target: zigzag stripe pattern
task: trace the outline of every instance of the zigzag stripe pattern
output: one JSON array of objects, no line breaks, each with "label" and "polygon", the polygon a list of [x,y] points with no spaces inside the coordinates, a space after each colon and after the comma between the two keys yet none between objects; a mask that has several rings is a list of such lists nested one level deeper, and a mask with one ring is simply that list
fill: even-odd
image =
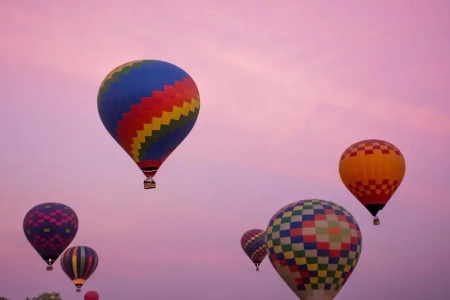
[{"label": "zigzag stripe pattern", "polygon": [[108,90],[110,85],[114,82],[115,82],[119,81],[120,77],[124,75],[129,74],[132,69],[135,69],[141,67],[144,63],[145,65],[145,61],[141,60],[136,60],[119,66],[112,70],[105,78],[102,82],[97,96],[98,102],[99,103],[103,98],[103,94],[105,90]]},{"label": "zigzag stripe pattern", "polygon": [[134,161],[147,177],[153,177],[163,162],[178,146],[186,137],[195,125],[200,109],[200,98],[198,89],[193,79],[182,69],[172,64],[156,60],[138,60],[121,65],[109,73],[101,84],[98,94],[98,109],[101,120],[109,133]]},{"label": "zigzag stripe pattern", "polygon": [[[181,142],[186,136],[186,132],[190,131],[194,125],[198,114],[198,108],[194,113],[190,113],[188,116],[180,115],[180,120],[171,122],[169,125],[162,125],[160,130],[153,131],[151,137],[147,137],[145,142],[141,144],[141,148],[139,151],[139,158],[141,163],[146,158],[150,156],[150,158],[159,158],[156,154],[160,154],[161,161],[164,161],[167,155],[162,153],[171,153],[175,147],[174,142],[170,143],[169,144],[167,140],[177,136],[177,138],[171,140],[177,142]],[[164,145],[165,151],[158,153],[154,150],[161,150]]]},{"label": "zigzag stripe pattern", "polygon": [[251,260],[254,262],[262,262],[266,256],[267,254],[266,250],[266,246],[264,245],[263,245],[258,248],[252,253]]},{"label": "zigzag stripe pattern", "polygon": [[196,119],[200,106],[199,92],[194,82],[191,78],[186,78],[181,82],[177,81],[174,86],[165,86],[163,91],[157,91],[153,92],[152,97],[145,97],[141,98],[141,104],[137,105],[133,105],[131,111],[124,114],[123,120],[119,121],[119,126],[116,131],[118,135],[118,140],[123,149],[133,158],[135,162],[139,162],[139,151],[144,143],[149,146],[157,141],[158,137],[155,131],[163,131],[162,125],[170,126],[172,130],[176,128],[177,124],[182,126],[182,122],[178,122],[181,116],[187,117],[190,115]]},{"label": "zigzag stripe pattern", "polygon": [[[198,114],[200,106],[200,99],[192,99],[191,103],[185,102],[182,108],[175,106],[173,112],[164,112],[162,118],[153,118],[153,124],[144,124],[143,130],[137,132],[137,137],[133,138],[133,143],[132,147],[133,151],[133,158],[137,162],[143,159],[143,157],[152,144],[156,143],[160,135],[170,131],[174,131],[177,129],[181,128],[190,121],[195,120]],[[143,149],[141,146],[145,145]],[[140,150],[145,150],[146,151],[138,151]],[[173,122],[178,121],[180,122]]]},{"label": "zigzag stripe pattern", "polygon": [[258,229],[252,229],[244,233],[241,239],[241,245],[244,251],[251,260],[255,263],[261,263],[267,254],[266,252],[265,239],[265,231]]}]

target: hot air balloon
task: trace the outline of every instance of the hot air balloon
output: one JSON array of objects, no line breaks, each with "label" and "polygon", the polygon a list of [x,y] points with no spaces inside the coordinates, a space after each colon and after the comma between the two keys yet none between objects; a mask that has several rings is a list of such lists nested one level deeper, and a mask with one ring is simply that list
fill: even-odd
[{"label": "hot air balloon", "polygon": [[362,238],[360,229],[354,217],[343,207],[329,201],[314,199],[309,199],[292,203],[284,207],[274,214],[269,223],[266,232],[266,245],[269,258],[273,266],[280,276],[300,300],[333,300],[350,276],[357,264],[361,252]]},{"label": "hot air balloon", "polygon": [[78,228],[78,219],[76,214],[69,206],[59,203],[42,203],[30,209],[26,215],[23,222],[23,228],[25,235],[29,242],[47,264],[47,270],[50,271],[53,269],[53,264],[56,260],[75,238]]},{"label": "hot air balloon", "polygon": [[82,286],[86,281],[95,271],[98,265],[98,257],[96,252],[92,248],[85,246],[76,246],[70,248],[66,250],[61,259],[61,267],[64,272],[69,278],[75,284],[77,292],[80,292]]},{"label": "hot air balloon", "polygon": [[99,294],[95,291],[88,291],[84,296],[84,300],[99,300]]},{"label": "hot air balloon", "polygon": [[375,226],[380,224],[377,214],[379,210],[383,209],[400,185],[405,175],[405,160],[400,150],[391,143],[380,140],[372,139],[358,142],[347,148],[342,155],[339,164],[339,171],[341,179],[346,187],[366,208],[371,213],[374,218],[373,222]]},{"label": "hot air balloon", "polygon": [[100,118],[108,132],[134,161],[146,177],[143,188],[148,189],[156,187],[153,178],[167,157],[175,150],[191,131],[198,117],[200,106],[200,98],[198,89],[193,79],[182,69],[167,62],[155,60],[136,60],[121,65],[110,72],[103,81],[100,87],[97,99]]},{"label": "hot air balloon", "polygon": [[254,264],[256,267],[256,271],[259,271],[259,266],[266,256],[267,255],[265,245],[265,231],[258,229],[252,229],[245,232],[241,238],[241,244],[242,248],[246,254]]}]

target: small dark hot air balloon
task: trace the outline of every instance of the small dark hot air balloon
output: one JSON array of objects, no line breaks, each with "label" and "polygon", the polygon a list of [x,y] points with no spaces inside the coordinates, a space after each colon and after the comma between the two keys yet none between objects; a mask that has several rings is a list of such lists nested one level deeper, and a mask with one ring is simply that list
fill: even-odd
[{"label": "small dark hot air balloon", "polygon": [[84,300],[99,300],[99,294],[95,291],[88,291],[84,296]]},{"label": "small dark hot air balloon", "polygon": [[109,133],[114,139],[134,161],[146,177],[144,181],[144,189],[156,188],[153,178],[163,163],[188,135],[196,123],[200,108],[200,98],[198,89],[193,79],[182,69],[167,62],[155,60],[136,60],[121,65],[110,72],[102,82],[97,97],[98,111],[102,122]]},{"label": "small dark hot air balloon", "polygon": [[23,224],[23,229],[26,237],[30,243],[47,264],[47,271],[53,270],[53,264],[63,251],[68,247],[75,237],[78,229],[78,219],[76,214],[69,206],[59,203],[42,203],[29,210],[24,219]]},{"label": "small dark hot air balloon", "polygon": [[380,222],[377,216],[378,212],[383,209],[400,185],[405,175],[405,160],[399,149],[392,144],[385,141],[372,139],[358,142],[347,148],[341,156],[339,164],[339,171],[341,179],[346,187],[365,207],[372,215],[374,225],[379,225]]},{"label": "small dark hot air balloon", "polygon": [[77,246],[69,248],[65,251],[60,260],[61,264],[61,267],[64,272],[74,284],[77,292],[81,292],[81,288],[88,278],[93,274],[96,269],[98,265],[98,256],[96,252],[92,248],[85,246]]},{"label": "small dark hot air balloon", "polygon": [[266,232],[266,245],[270,261],[279,275],[300,300],[333,300],[347,281],[355,268],[360,257],[362,244],[362,237],[359,226],[353,216],[344,208],[332,202],[315,199],[309,199],[292,203],[284,207],[275,213],[269,222]]},{"label": "small dark hot air balloon", "polygon": [[241,244],[242,248],[246,254],[254,264],[256,267],[256,271],[259,271],[259,267],[261,263],[267,255],[265,244],[265,231],[260,229],[251,229],[244,233],[241,239]]}]

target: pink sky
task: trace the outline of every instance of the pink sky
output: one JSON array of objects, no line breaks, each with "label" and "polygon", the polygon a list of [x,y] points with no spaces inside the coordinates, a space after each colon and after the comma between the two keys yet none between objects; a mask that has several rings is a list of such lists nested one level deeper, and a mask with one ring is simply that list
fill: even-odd
[{"label": "pink sky", "polygon": [[[356,270],[335,300],[448,299],[449,267],[448,215],[450,114],[450,4],[447,0],[361,1],[223,1],[149,1],[145,4],[110,0],[48,1],[3,1],[0,5],[1,66],[0,75],[1,168],[0,193],[0,294],[18,300],[47,291],[60,291],[66,300],[83,298],[58,267],[50,274],[21,231],[24,214],[37,203],[52,201],[66,203],[77,212],[81,227],[73,243],[93,247],[100,256],[99,267],[82,290],[97,290],[103,299],[179,299],[216,300],[297,299],[265,259],[258,274],[240,247],[241,234],[251,228],[265,229],[271,216],[284,205],[297,200],[314,197],[334,201],[351,211],[359,222],[363,235],[362,256]],[[201,114],[191,134],[163,165],[156,178],[158,189],[147,191],[142,188],[143,174],[108,134],[98,116],[96,98],[98,88],[105,75],[119,64],[140,58],[166,60],[185,69],[198,84],[202,102]],[[386,139],[400,148],[408,162],[405,180],[385,210],[380,213],[381,227],[373,228],[371,216],[343,186],[338,175],[338,158],[349,144],[366,138]]]}]

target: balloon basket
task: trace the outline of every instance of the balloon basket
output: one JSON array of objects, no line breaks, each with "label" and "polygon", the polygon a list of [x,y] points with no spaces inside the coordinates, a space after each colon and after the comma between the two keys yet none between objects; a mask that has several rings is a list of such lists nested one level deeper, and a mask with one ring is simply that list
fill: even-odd
[{"label": "balloon basket", "polygon": [[77,292],[81,292],[81,288],[77,288],[76,291]]},{"label": "balloon basket", "polygon": [[151,189],[156,188],[156,184],[154,180],[152,178],[148,178],[144,180],[144,189]]},{"label": "balloon basket", "polygon": [[259,267],[256,267],[256,271],[259,271]]},{"label": "balloon basket", "polygon": [[48,265],[46,268],[47,271],[52,271],[53,270],[53,266],[52,265]]},{"label": "balloon basket", "polygon": [[374,218],[373,223],[375,226],[380,225],[380,220],[378,218]]}]

